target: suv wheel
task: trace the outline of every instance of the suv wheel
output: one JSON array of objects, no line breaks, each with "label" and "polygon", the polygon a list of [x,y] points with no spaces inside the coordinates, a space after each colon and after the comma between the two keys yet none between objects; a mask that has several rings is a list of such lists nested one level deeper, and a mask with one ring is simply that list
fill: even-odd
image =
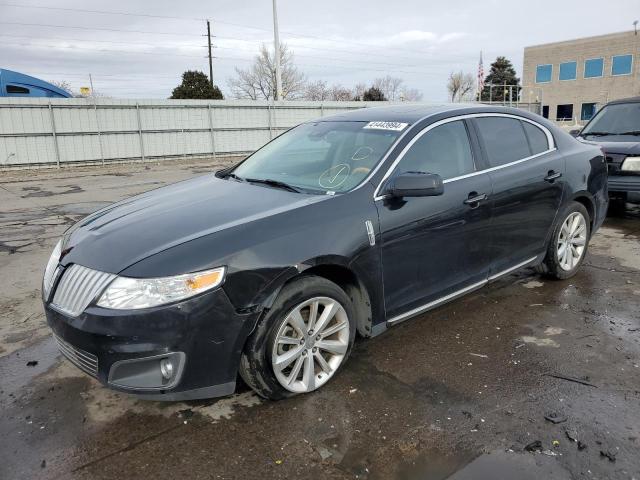
[{"label": "suv wheel", "polygon": [[308,275],[284,287],[271,308],[260,322],[247,342],[240,362],[240,375],[247,384],[261,396],[271,399],[279,399],[313,391],[325,385],[346,361],[355,337],[354,311],[350,299],[339,286],[321,277]]},{"label": "suv wheel", "polygon": [[566,279],[574,276],[585,258],[590,237],[590,217],[585,207],[580,203],[573,201],[568,205],[560,216],[548,246],[546,255],[541,265],[536,268],[539,272],[558,279]]}]

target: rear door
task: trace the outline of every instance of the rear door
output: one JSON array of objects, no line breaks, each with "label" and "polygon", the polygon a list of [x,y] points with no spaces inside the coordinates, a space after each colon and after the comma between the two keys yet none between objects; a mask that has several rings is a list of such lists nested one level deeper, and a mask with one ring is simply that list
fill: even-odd
[{"label": "rear door", "polygon": [[376,203],[380,221],[385,306],[389,322],[399,321],[426,308],[428,304],[485,281],[488,275],[490,261],[488,249],[491,235],[490,218],[491,181],[488,174],[479,172],[471,146],[467,121],[453,120],[434,127],[428,127],[417,135],[404,151],[389,178],[404,172],[414,171],[439,174],[444,180],[444,193],[439,196],[392,199],[377,196]]},{"label": "rear door", "polygon": [[527,263],[543,252],[558,209],[562,201],[563,187],[564,161],[555,148],[553,139],[549,131],[537,123],[515,116],[492,115],[479,117],[473,120],[487,162],[492,183],[492,225],[493,234],[491,255],[493,259],[491,275],[497,275],[513,267]]}]

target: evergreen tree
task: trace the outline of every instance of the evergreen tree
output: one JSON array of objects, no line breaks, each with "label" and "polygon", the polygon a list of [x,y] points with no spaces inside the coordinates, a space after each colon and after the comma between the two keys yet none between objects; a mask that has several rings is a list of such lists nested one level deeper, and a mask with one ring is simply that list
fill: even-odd
[{"label": "evergreen tree", "polygon": [[212,86],[209,79],[203,72],[197,71],[185,71],[182,76],[182,83],[174,89],[170,98],[173,99],[222,99],[224,98],[222,93],[218,87],[214,85]]},{"label": "evergreen tree", "polygon": [[382,91],[375,87],[373,86],[367,90],[363,93],[362,100],[365,101],[385,101],[386,99]]},{"label": "evergreen tree", "polygon": [[[521,91],[520,80],[516,75],[516,72],[511,62],[505,57],[499,56],[491,65],[490,71],[485,80],[484,87],[481,94],[481,101],[509,101],[509,94],[511,90],[511,98],[514,102],[518,100],[520,89]],[[508,85],[512,85],[511,89]]]}]

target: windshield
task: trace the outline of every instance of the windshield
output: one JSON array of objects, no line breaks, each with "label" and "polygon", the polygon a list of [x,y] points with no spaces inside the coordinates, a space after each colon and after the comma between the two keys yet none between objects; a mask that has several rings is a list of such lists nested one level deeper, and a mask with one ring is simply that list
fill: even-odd
[{"label": "windshield", "polygon": [[584,136],[595,135],[593,136],[608,135],[638,135],[640,131],[640,102],[636,103],[616,104],[606,106],[596,114],[594,118],[579,135]]},{"label": "windshield", "polygon": [[361,183],[382,158],[407,125],[388,122],[317,122],[298,126],[278,137],[253,154],[231,172],[240,181],[266,180],[284,183],[302,191],[323,192],[346,192]]}]

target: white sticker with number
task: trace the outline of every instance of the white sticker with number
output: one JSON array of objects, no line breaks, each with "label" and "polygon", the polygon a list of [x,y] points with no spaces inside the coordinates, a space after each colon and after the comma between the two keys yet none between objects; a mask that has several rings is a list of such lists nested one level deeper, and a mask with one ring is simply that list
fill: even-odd
[{"label": "white sticker with number", "polygon": [[407,127],[407,123],[394,122],[376,121],[367,123],[363,128],[368,129],[390,130],[393,131],[401,131]]}]

